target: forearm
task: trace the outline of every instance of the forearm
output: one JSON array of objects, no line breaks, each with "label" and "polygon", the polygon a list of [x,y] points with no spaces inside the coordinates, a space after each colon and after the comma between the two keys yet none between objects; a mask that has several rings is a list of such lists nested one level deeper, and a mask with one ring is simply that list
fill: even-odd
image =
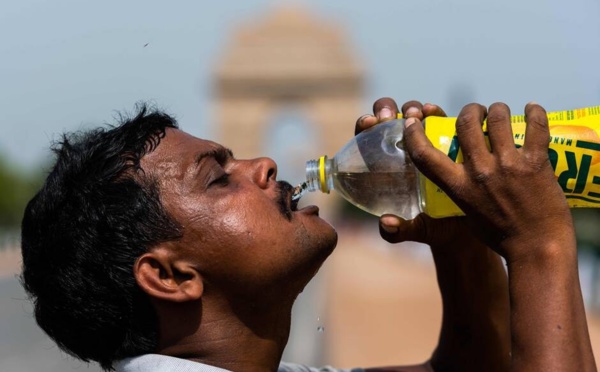
[{"label": "forearm", "polygon": [[507,371],[510,363],[510,339],[508,283],[502,260],[497,254],[476,241],[455,247],[431,247],[436,265],[438,283],[442,294],[443,314],[439,343],[430,361],[436,371],[454,370],[467,371]]},{"label": "forearm", "polygon": [[510,282],[512,346],[512,370],[519,371],[527,370],[560,371],[595,371],[596,367],[590,342],[578,275],[576,250],[574,238],[562,244],[555,243],[540,250],[545,254],[534,257],[520,260],[508,264]]}]

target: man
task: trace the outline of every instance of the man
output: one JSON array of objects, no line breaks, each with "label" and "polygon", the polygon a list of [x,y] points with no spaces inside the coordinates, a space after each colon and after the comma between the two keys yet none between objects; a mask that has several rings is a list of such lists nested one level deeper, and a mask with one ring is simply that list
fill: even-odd
[{"label": "man", "polygon": [[[135,371],[308,371],[308,367],[279,363],[289,332],[292,303],[337,244],[334,228],[318,217],[318,207],[312,206],[299,210],[291,200],[292,186],[277,179],[277,167],[271,159],[238,160],[222,145],[185,134],[168,115],[142,109],[137,116],[116,128],[67,137],[57,149],[58,160],[41,191],[28,204],[23,223],[23,284],[34,300],[37,323],[65,350],[80,359],[98,361],[106,370]],[[390,242],[414,240],[430,244],[434,255],[444,310],[440,341],[430,360],[418,366],[375,368],[371,371],[446,371],[541,370],[588,371],[595,370],[578,280],[574,234],[569,210],[549,164],[547,150],[549,133],[544,109],[533,103],[525,108],[528,125],[524,147],[516,149],[512,140],[508,107],[498,103],[488,109],[474,104],[465,107],[457,120],[457,133],[465,158],[464,164],[455,164],[428,143],[419,120],[428,115],[445,115],[437,106],[408,102],[401,110],[406,117],[405,144],[410,156],[422,172],[443,188],[466,213],[467,217],[435,220],[423,215],[409,222],[387,214],[380,219],[381,235]],[[355,127],[357,132],[396,116],[398,109],[393,99],[377,100],[373,115],[362,116]],[[487,116],[491,150],[486,147],[481,125]],[[499,256],[489,248],[506,258],[509,283]]]}]

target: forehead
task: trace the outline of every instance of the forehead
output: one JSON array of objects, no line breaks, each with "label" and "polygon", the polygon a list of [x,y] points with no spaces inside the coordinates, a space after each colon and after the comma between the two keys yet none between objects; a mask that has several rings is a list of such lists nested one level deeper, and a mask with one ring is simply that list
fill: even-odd
[{"label": "forehead", "polygon": [[186,174],[195,168],[197,158],[200,154],[210,152],[224,147],[215,142],[196,137],[179,129],[167,128],[157,147],[151,152],[144,155],[140,161],[140,165],[144,172],[154,175],[159,179],[165,181],[169,179],[184,179]]},{"label": "forehead", "polygon": [[177,164],[179,166],[175,168],[187,168],[190,164],[194,162],[197,155],[203,153],[215,150],[224,147],[219,144],[209,140],[198,138],[178,129],[171,128],[167,128],[165,132],[165,136],[161,139],[158,146],[151,152],[145,155],[141,160],[141,167],[145,170],[166,165],[172,167]]}]

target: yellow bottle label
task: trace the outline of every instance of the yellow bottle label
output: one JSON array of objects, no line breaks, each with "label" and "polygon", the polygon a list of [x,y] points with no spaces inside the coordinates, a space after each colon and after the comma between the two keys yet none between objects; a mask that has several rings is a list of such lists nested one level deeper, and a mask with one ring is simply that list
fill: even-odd
[{"label": "yellow bottle label", "polygon": [[[554,169],[557,180],[564,192],[570,207],[600,207],[600,106],[581,109],[548,113],[550,132],[549,155],[550,161]],[[462,162],[462,153],[456,136],[455,125],[456,118],[428,117],[425,120],[425,133],[436,148],[447,154],[449,158],[458,163]],[[433,217],[446,217],[464,214],[442,190],[429,180],[423,177],[422,184],[422,197],[425,201],[424,212]],[[523,115],[511,117],[512,127],[515,143],[518,148],[523,145],[525,134],[525,119]],[[483,131],[487,138],[487,130],[484,122]]]}]

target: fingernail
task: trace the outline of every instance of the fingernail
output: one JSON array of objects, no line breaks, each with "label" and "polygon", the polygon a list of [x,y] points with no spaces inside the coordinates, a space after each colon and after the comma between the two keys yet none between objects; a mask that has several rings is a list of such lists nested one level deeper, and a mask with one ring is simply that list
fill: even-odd
[{"label": "fingernail", "polygon": [[415,107],[410,107],[406,112],[406,117],[415,116],[419,114],[419,109]]},{"label": "fingernail", "polygon": [[538,105],[538,103],[534,101],[532,101],[527,104],[529,105]]},{"label": "fingernail", "polygon": [[387,233],[391,234],[395,234],[398,233],[399,229],[399,227],[397,226],[393,226],[382,224],[381,226],[383,230]]},{"label": "fingernail", "polygon": [[386,107],[383,107],[379,112],[378,117],[381,121],[381,119],[392,118],[393,115],[391,109]]},{"label": "fingernail", "polygon": [[417,118],[411,117],[405,120],[405,127],[408,127],[415,123],[417,120],[415,119]]}]

